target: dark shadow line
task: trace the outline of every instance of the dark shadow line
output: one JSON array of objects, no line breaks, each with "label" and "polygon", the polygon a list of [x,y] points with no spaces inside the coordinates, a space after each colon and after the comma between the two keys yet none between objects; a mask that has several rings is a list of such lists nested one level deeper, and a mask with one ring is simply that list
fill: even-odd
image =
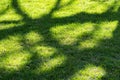
[{"label": "dark shadow line", "polygon": [[27,22],[25,21],[30,20],[32,19],[25,13],[25,11],[24,13],[20,7],[19,2],[18,4],[18,0],[12,0],[12,4],[11,2],[13,9],[15,9],[16,13],[22,16],[23,17],[23,21]]}]

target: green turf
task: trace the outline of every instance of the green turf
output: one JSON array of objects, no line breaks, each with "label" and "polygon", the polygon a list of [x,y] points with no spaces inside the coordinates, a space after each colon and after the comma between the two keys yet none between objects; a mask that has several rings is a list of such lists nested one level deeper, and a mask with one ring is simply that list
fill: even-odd
[{"label": "green turf", "polygon": [[0,80],[120,80],[120,0],[0,0]]}]

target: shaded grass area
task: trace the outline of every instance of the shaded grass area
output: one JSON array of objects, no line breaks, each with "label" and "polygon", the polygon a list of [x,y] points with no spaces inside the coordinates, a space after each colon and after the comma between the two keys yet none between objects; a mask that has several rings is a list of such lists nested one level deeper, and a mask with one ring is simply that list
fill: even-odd
[{"label": "shaded grass area", "polygon": [[[28,0],[12,0],[8,3],[9,7],[4,9],[0,11],[1,15],[0,20],[0,79],[5,80],[22,80],[20,79],[27,80],[119,80],[120,78],[120,51],[119,53],[120,47],[120,32],[119,34],[120,28],[120,21],[119,17],[120,15],[119,2],[114,1],[91,1],[93,0],[88,1],[82,0],[84,1],[75,0],[77,1],[69,0],[52,0],[47,2],[47,0],[43,1],[43,0],[32,1]],[[8,13],[5,11],[8,10]],[[99,8],[96,7],[99,6]]]}]

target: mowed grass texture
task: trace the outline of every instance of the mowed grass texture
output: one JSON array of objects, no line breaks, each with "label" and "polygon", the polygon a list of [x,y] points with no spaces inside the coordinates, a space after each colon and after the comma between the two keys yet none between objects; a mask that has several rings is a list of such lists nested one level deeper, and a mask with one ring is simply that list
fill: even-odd
[{"label": "mowed grass texture", "polygon": [[120,0],[0,0],[0,80],[120,80],[120,7]]}]

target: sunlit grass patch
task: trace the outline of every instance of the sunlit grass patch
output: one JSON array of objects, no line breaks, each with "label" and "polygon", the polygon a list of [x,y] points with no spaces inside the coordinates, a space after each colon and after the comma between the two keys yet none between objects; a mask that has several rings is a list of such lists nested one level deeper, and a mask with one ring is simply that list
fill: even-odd
[{"label": "sunlit grass patch", "polygon": [[113,35],[112,34],[113,32],[116,28],[118,22],[116,21],[109,22],[105,21],[107,22],[96,23],[98,24],[90,23],[78,24],[78,23],[61,26],[59,26],[52,28],[51,27],[51,32],[52,32],[54,37],[62,44],[65,45],[69,45],[73,44],[77,41],[79,40],[79,42],[77,43],[79,43],[81,48],[93,48],[98,45],[100,40],[107,39],[113,38],[112,37]]},{"label": "sunlit grass patch", "polygon": [[79,71],[72,76],[71,80],[101,80],[101,78],[105,76],[106,72],[105,71],[102,67],[90,65],[89,65],[85,67],[86,68]]},{"label": "sunlit grass patch", "polygon": [[[116,21],[112,21],[114,22],[102,22],[96,25],[99,29],[94,31],[93,33],[92,31],[92,35],[89,35],[89,32],[87,35],[89,36],[86,36],[91,38],[84,40],[83,42],[79,42],[80,44],[80,46],[78,47],[83,48],[93,48],[97,46],[98,46],[100,41],[105,39],[109,39],[113,37],[113,32],[116,28],[118,22]],[[90,34],[91,34],[91,33],[90,32]],[[85,35],[85,34],[84,33],[84,35]],[[90,37],[90,36],[91,36],[92,37]]]},{"label": "sunlit grass patch", "polygon": [[24,38],[25,38],[26,42],[26,43],[31,44],[35,44],[41,41],[43,41],[43,37],[41,35],[34,31],[30,31],[32,32],[27,33]]},{"label": "sunlit grass patch", "polygon": [[96,36],[96,38],[103,39],[108,38],[109,39],[113,37],[113,32],[116,28],[118,24],[118,21],[111,21],[109,22],[105,21],[107,22],[102,22],[99,24],[100,28],[99,30],[95,32],[94,37]]},{"label": "sunlit grass patch", "polygon": [[43,64],[39,66],[41,67],[38,67],[35,71],[36,73],[40,73],[47,72],[51,70],[53,70],[63,64],[64,64],[65,60],[66,60],[66,56],[62,55],[58,55],[60,56],[57,56],[51,59],[49,59],[46,61],[42,63]]},{"label": "sunlit grass patch", "polygon": [[29,55],[28,52],[24,52],[16,51],[17,52],[13,52],[9,53],[11,52],[2,54],[6,56],[1,56],[0,63],[1,64],[0,67],[5,68],[9,70],[9,69],[12,70],[19,70],[19,69],[23,67],[21,66],[24,66],[26,64],[30,57],[30,53]]},{"label": "sunlit grass patch", "polygon": [[81,49],[92,48],[96,47],[98,45],[97,41],[90,39],[92,40],[87,40],[83,42],[80,42],[79,48]]},{"label": "sunlit grass patch", "polygon": [[83,24],[75,23],[73,24],[66,25],[60,26],[56,26],[58,27],[51,28],[51,32],[52,32],[54,37],[62,44],[66,45],[70,45],[74,43],[77,39],[77,37],[79,37],[83,35],[84,33],[88,33],[93,31],[95,28],[95,24],[93,23],[87,23]]},{"label": "sunlit grass patch", "polygon": [[9,6],[11,1],[9,0],[1,0],[0,3],[0,14],[4,14],[3,13],[7,11],[5,10],[7,10]]},{"label": "sunlit grass patch", "polygon": [[[74,15],[78,13],[84,12],[91,13],[99,13],[100,14],[108,10],[111,5],[112,7],[112,5],[115,1],[114,0],[104,1],[103,2],[101,1],[102,2],[95,0],[74,0],[76,1],[71,1],[71,3],[67,6],[65,6],[57,11],[53,14],[53,17],[62,17]],[[70,0],[65,0],[67,1],[62,0],[61,3],[61,5],[65,5],[65,2],[66,4],[70,2]]]},{"label": "sunlit grass patch", "polygon": [[112,6],[115,1],[115,0],[99,1],[101,0],[81,0],[80,3],[81,1],[81,6],[83,10],[84,11],[90,13],[100,13],[98,14],[105,12],[107,10],[108,10],[109,7]]},{"label": "sunlit grass patch", "polygon": [[0,53],[13,52],[11,51],[15,52],[14,51],[22,49],[22,47],[20,43],[19,42],[20,39],[17,37],[9,37],[9,38],[1,41],[0,44]]},{"label": "sunlit grass patch", "polygon": [[13,35],[15,36],[10,36],[7,38],[3,40],[1,40],[0,45],[0,67],[3,68],[15,70],[17,70],[23,66],[27,61],[30,56],[28,53],[28,52],[23,51],[23,48],[19,41],[21,40],[21,36],[17,35]]},{"label": "sunlit grass patch", "polygon": [[48,46],[37,46],[33,48],[36,53],[37,51],[38,56],[45,58],[48,58],[56,53],[56,49]]},{"label": "sunlit grass patch", "polygon": [[25,23],[23,22],[16,23],[12,22],[8,24],[3,23],[3,25],[1,22],[0,26],[0,30],[3,30],[15,27],[21,26]]},{"label": "sunlit grass patch", "polygon": [[6,12],[6,13],[1,16],[0,17],[0,22],[4,21],[8,21],[6,20],[11,21],[11,20],[15,21],[23,19],[24,18],[20,15],[16,13],[14,9],[11,8],[13,7],[9,7],[9,8]]},{"label": "sunlit grass patch", "polygon": [[37,18],[40,17],[45,14],[49,13],[50,11],[53,7],[56,1],[57,0],[31,0],[33,1],[29,0],[19,0],[19,4],[23,11],[29,15],[29,17],[33,18]]}]

